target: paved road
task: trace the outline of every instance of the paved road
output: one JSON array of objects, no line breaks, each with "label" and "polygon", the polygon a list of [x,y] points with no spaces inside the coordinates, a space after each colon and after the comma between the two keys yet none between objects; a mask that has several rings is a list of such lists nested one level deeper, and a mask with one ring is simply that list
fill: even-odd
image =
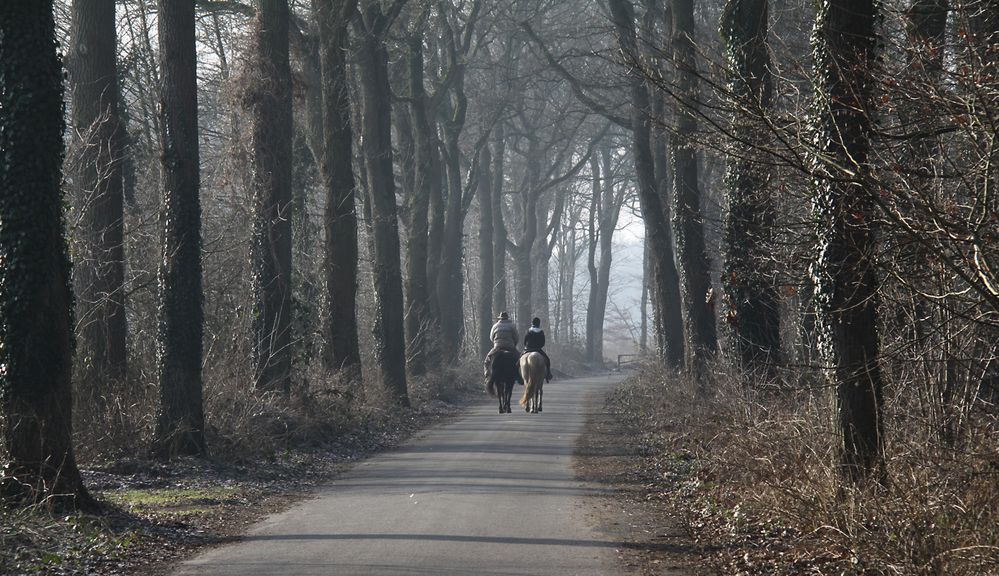
[{"label": "paved road", "polygon": [[[394,451],[363,462],[305,502],[256,524],[242,541],[209,551],[183,564],[177,575],[475,575],[618,575],[616,543],[600,536],[589,527],[583,496],[598,489],[575,481],[571,467],[572,454],[587,411],[602,404],[590,400],[612,387],[619,378],[601,377],[553,382],[545,387],[544,413],[530,416],[516,406],[513,414],[500,415],[492,401],[470,409],[468,415],[448,425],[431,429]],[[516,387],[514,403],[522,389]]]}]

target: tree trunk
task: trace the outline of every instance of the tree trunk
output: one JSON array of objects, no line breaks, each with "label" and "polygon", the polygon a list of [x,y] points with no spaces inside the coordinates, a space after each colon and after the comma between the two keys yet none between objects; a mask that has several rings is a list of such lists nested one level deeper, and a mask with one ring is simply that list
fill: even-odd
[{"label": "tree trunk", "polygon": [[[590,286],[586,316],[586,332],[585,357],[587,362],[592,364],[603,361],[602,346],[597,343],[598,338],[602,339],[602,334],[598,334],[597,301],[600,293],[597,263],[597,249],[599,244],[601,229],[599,225],[600,217],[600,203],[603,196],[602,187],[602,176],[599,159],[594,155],[590,161],[590,165],[592,180],[592,189],[588,221],[587,268]],[[598,321],[602,323],[602,316]]]},{"label": "tree trunk", "polygon": [[160,101],[160,133],[163,206],[163,232],[162,255],[159,273],[158,378],[160,384],[161,404],[157,428],[157,451],[163,456],[204,454],[205,450],[201,371],[203,323],[200,225],[201,225],[196,57],[194,0],[158,0],[159,51],[161,76]]},{"label": "tree trunk", "polygon": [[432,292],[428,283],[429,257],[429,203],[434,189],[439,189],[441,177],[436,130],[433,123],[433,115],[424,86],[423,37],[418,35],[409,41],[409,71],[410,111],[412,119],[414,155],[413,161],[414,181],[409,207],[408,250],[406,292],[408,300],[406,314],[406,333],[409,350],[407,356],[411,373],[416,376],[426,372],[429,338],[433,332],[434,318],[431,311],[437,307],[431,306]]},{"label": "tree trunk", "polygon": [[769,112],[772,100],[772,84],[768,43],[768,0],[729,0],[722,17],[721,30],[727,45],[730,87],[735,112],[732,129],[739,147],[729,162],[726,178],[729,208],[725,218],[724,239],[725,266],[722,279],[726,290],[726,321],[731,328],[734,353],[741,367],[753,377],[773,377],[779,361],[780,345],[779,298],[771,269],[766,266],[776,218],[769,188],[770,176],[757,151],[769,146],[768,129],[760,126],[760,117]]},{"label": "tree trunk", "polygon": [[531,260],[538,229],[537,205],[540,194],[540,156],[536,138],[528,137],[527,172],[525,188],[521,194],[523,221],[520,239],[512,253],[516,269],[516,283],[517,311],[515,321],[518,325],[520,333],[525,333],[530,324],[533,295],[533,268]]},{"label": "tree trunk", "polygon": [[319,17],[320,53],[323,107],[323,153],[320,168],[326,190],[326,204],[324,214],[325,240],[325,257],[324,264],[326,311],[323,323],[326,345],[323,355],[326,369],[351,371],[359,378],[361,368],[356,307],[358,264],[358,242],[353,161],[353,134],[348,83],[345,58],[349,43],[348,24],[356,6],[356,0],[335,3],[330,0],[314,0],[314,9]]},{"label": "tree trunk", "polygon": [[287,0],[258,0],[254,30],[256,46],[253,86],[250,90],[249,105],[253,123],[252,136],[252,184],[255,196],[255,209],[253,239],[253,277],[255,304],[255,337],[256,389],[261,390],[279,390],[286,393],[290,390],[292,346],[291,331],[292,307],[291,292],[292,226],[292,89],[288,38],[289,10]]},{"label": "tree trunk", "polygon": [[507,286],[506,263],[508,235],[504,220],[503,209],[504,170],[505,154],[505,131],[503,122],[499,122],[495,129],[494,141],[495,151],[493,155],[494,166],[493,171],[492,199],[493,229],[493,282],[493,311],[495,315],[507,309]]},{"label": "tree trunk", "polygon": [[872,190],[866,189],[873,106],[871,71],[875,64],[877,45],[875,26],[877,12],[875,0],[836,0],[823,4],[818,12],[815,39],[817,102],[818,142],[824,143],[817,161],[820,178],[814,202],[818,224],[819,251],[812,273],[816,289],[816,306],[820,330],[820,348],[830,385],[835,387],[838,407],[838,425],[841,436],[840,459],[845,479],[857,484],[883,474],[882,382],[879,364],[878,305],[873,218]]},{"label": "tree trunk", "polygon": [[[655,164],[651,150],[650,107],[649,94],[642,78],[635,69],[629,67],[629,78],[632,106],[631,115],[633,127],[633,151],[642,214],[645,225],[645,241],[649,244],[656,289],[653,298],[657,319],[657,341],[660,348],[660,357],[670,366],[678,366],[683,358],[683,339],[677,337],[676,328],[682,326],[678,299],[669,298],[678,282],[669,227],[668,212],[656,184]],[[620,47],[626,58],[633,59],[638,58],[633,7],[629,0],[608,0]]]},{"label": "tree trunk", "polygon": [[89,507],[93,505],[78,471],[72,449],[72,384],[73,319],[69,261],[65,237],[61,180],[63,153],[63,101],[62,68],[57,52],[52,1],[0,3],[0,78],[4,79],[0,97],[0,181],[0,253],[4,254],[0,274],[0,413],[0,433],[5,450],[1,497],[39,502],[50,498],[67,507]]},{"label": "tree trunk", "polygon": [[489,334],[493,320],[494,248],[493,244],[494,230],[494,221],[492,191],[492,175],[491,170],[492,160],[489,146],[484,146],[479,164],[480,168],[477,192],[479,208],[479,249],[480,271],[480,289],[478,303],[478,326],[479,356],[484,357],[492,347]]},{"label": "tree trunk", "polygon": [[613,187],[613,179],[610,152],[609,148],[604,148],[602,152],[604,183],[602,187],[598,213],[600,230],[599,235],[600,261],[596,273],[596,297],[594,303],[596,320],[594,324],[595,336],[595,360],[603,362],[603,355],[604,324],[609,293],[610,274],[612,262],[613,235],[618,223],[620,210],[623,199],[623,192],[616,194]]},{"label": "tree trunk", "polygon": [[[666,360],[668,365],[675,368],[682,367],[685,354],[683,338],[683,320],[681,306],[679,275],[675,265],[673,234],[669,224],[671,220],[671,211],[669,199],[672,183],[668,169],[669,157],[668,135],[663,127],[654,127],[651,132],[651,148],[654,165],[653,172],[655,187],[660,197],[664,199],[661,205],[665,211],[664,219],[667,224],[666,239],[670,252],[668,262],[661,262],[656,254],[650,254],[647,270],[649,274],[648,284],[653,293],[651,299],[653,304],[655,333],[657,342],[664,340],[670,343]],[[662,95],[654,94],[652,104],[654,112],[652,117],[661,119],[665,117],[665,101]],[[666,267],[661,273],[657,273],[655,267],[663,263]]]},{"label": "tree trunk", "polygon": [[693,6],[693,0],[676,0],[673,5],[672,49],[676,76],[676,90],[681,101],[676,113],[676,125],[670,148],[670,152],[674,169],[672,207],[673,229],[679,267],[682,304],[684,310],[687,359],[687,369],[699,379],[705,375],[707,362],[713,357],[717,349],[716,326],[708,260],[705,248],[703,217],[700,204],[699,171],[697,152],[692,141],[697,133],[698,77],[696,67],[696,53]]},{"label": "tree trunk", "polygon": [[390,115],[390,87],[388,73],[388,56],[385,41],[390,20],[382,11],[378,2],[371,0],[363,5],[357,54],[362,98],[362,146],[365,159],[370,200],[374,251],[372,261],[375,298],[375,357],[387,401],[404,406],[409,406],[405,366],[404,308],[402,285],[398,223],[394,181]]},{"label": "tree trunk", "polygon": [[69,48],[66,62],[72,87],[71,103],[75,157],[70,161],[75,170],[75,184],[78,191],[77,204],[80,213],[80,240],[77,244],[75,274],[77,310],[80,321],[78,358],[82,360],[80,388],[94,406],[101,405],[108,385],[125,377],[127,361],[124,285],[125,263],[123,240],[123,161],[124,127],[120,119],[120,94],[117,75],[116,26],[114,3],[98,0],[73,0]]},{"label": "tree trunk", "polygon": [[[464,212],[463,207],[463,192],[460,163],[459,136],[464,123],[466,104],[463,94],[459,92],[460,102],[452,112],[450,120],[444,124],[448,193],[446,205],[446,220],[444,230],[444,239],[437,282],[437,295],[440,313],[439,317],[443,350],[442,358],[456,359],[460,354],[464,333],[464,281],[462,277]],[[457,90],[463,89],[459,83]]]},{"label": "tree trunk", "polygon": [[648,334],[648,315],[647,311],[649,296],[649,263],[648,246],[646,243],[643,247],[643,265],[642,288],[640,303],[640,324],[639,347],[640,352],[645,354],[648,348],[647,344]]}]

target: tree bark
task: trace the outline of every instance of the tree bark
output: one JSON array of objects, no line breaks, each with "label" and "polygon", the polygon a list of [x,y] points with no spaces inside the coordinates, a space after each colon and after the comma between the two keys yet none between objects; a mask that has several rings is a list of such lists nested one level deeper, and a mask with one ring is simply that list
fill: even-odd
[{"label": "tree bark", "polygon": [[74,0],[71,13],[70,43],[66,61],[71,83],[72,133],[76,154],[69,164],[74,167],[77,209],[81,212],[75,271],[77,308],[79,323],[80,346],[77,352],[82,365],[80,388],[93,406],[100,406],[109,384],[125,379],[127,364],[127,331],[124,300],[125,259],[123,241],[123,166],[124,126],[120,119],[120,94],[116,61],[116,25],[114,3],[100,0]]},{"label": "tree bark", "polygon": [[[678,366],[683,356],[683,339],[678,337],[675,329],[682,326],[678,299],[668,297],[678,283],[669,226],[668,212],[656,184],[656,174],[651,145],[650,99],[644,80],[634,68],[629,67],[629,79],[631,98],[632,143],[641,209],[645,227],[645,242],[649,244],[656,289],[653,298],[657,321],[657,341],[660,348],[660,358],[669,366]],[[638,58],[633,6],[629,0],[608,0],[620,48],[626,59],[634,60]]]},{"label": "tree bark", "polygon": [[674,170],[672,206],[673,234],[676,249],[685,322],[686,356],[687,369],[699,380],[705,375],[708,361],[713,358],[717,349],[716,326],[708,260],[705,248],[703,217],[700,204],[699,169],[697,152],[692,141],[697,133],[696,108],[699,100],[693,6],[693,0],[675,0],[672,11],[673,25],[671,44],[676,75],[676,91],[680,100],[675,119],[675,130],[670,145],[670,154]]},{"label": "tree bark", "polygon": [[436,130],[430,101],[424,87],[423,36],[418,35],[410,39],[408,57],[410,108],[413,133],[413,188],[409,203],[408,253],[406,283],[407,308],[406,313],[406,333],[408,348],[407,356],[411,374],[420,375],[427,371],[429,338],[434,331],[433,327],[436,323],[433,312],[437,307],[431,305],[432,293],[427,272],[431,269],[429,247],[429,217],[430,199],[441,186],[441,171]]},{"label": "tree bark", "polygon": [[[587,344],[588,358],[590,362],[603,362],[603,339],[607,302],[609,293],[610,273],[613,256],[613,234],[617,226],[623,194],[615,194],[610,152],[609,148],[604,148],[600,157],[591,166],[602,162],[603,168],[597,172],[602,180],[602,186],[595,182],[593,191],[594,197],[592,206],[595,213],[596,239],[591,242],[590,259],[591,294],[587,315],[588,339]],[[599,263],[595,259],[597,246],[599,249]]]},{"label": "tree bark", "polygon": [[463,207],[463,190],[461,174],[459,139],[464,126],[468,100],[464,96],[463,67],[452,63],[452,71],[460,77],[452,85],[452,102],[447,121],[443,123],[445,158],[447,181],[446,216],[436,289],[438,303],[442,345],[442,358],[456,359],[460,355],[464,334],[464,282],[462,276],[464,212]]},{"label": "tree bark", "polygon": [[[649,264],[646,268],[650,276],[648,280],[654,314],[653,323],[657,342],[668,342],[667,354],[664,358],[668,365],[674,368],[682,367],[685,354],[683,316],[682,318],[679,275],[675,265],[673,234],[669,224],[671,220],[670,193],[673,184],[668,170],[669,156],[668,135],[663,127],[654,127],[651,131],[651,147],[653,162],[653,175],[656,189],[663,201],[661,205],[665,211],[664,218],[667,225],[665,240],[670,250],[668,262],[661,262],[656,254],[649,255]],[[665,118],[665,101],[662,95],[652,94],[653,117],[661,119]],[[665,265],[663,272],[656,272],[656,266]]]},{"label": "tree bark", "polygon": [[278,390],[286,393],[290,390],[292,346],[291,330],[292,308],[291,288],[292,242],[292,85],[289,58],[289,9],[287,0],[258,0],[254,29],[256,45],[253,85],[250,89],[249,106],[252,117],[252,182],[255,198],[255,209],[253,239],[253,277],[255,304],[255,345],[256,385],[257,390]]},{"label": "tree bark", "polygon": [[404,406],[409,406],[405,365],[404,307],[402,286],[399,237],[393,168],[390,115],[390,87],[388,73],[388,57],[385,38],[392,20],[381,10],[380,3],[374,0],[363,2],[359,28],[357,58],[362,97],[362,147],[365,160],[370,201],[374,252],[372,265],[375,297],[375,357],[387,401]]},{"label": "tree bark", "polygon": [[159,49],[161,78],[160,97],[160,133],[163,206],[163,231],[162,256],[159,271],[158,367],[161,403],[157,427],[157,452],[164,456],[204,454],[205,450],[202,392],[202,352],[203,318],[200,226],[201,222],[199,160],[196,47],[195,42],[195,0],[158,0]]},{"label": "tree bark", "polygon": [[495,127],[493,163],[494,161],[492,190],[493,238],[493,312],[497,314],[507,310],[507,284],[506,263],[508,236],[503,213],[503,201],[505,154],[505,127],[502,121]]},{"label": "tree bark", "polygon": [[489,146],[485,146],[482,151],[477,192],[479,208],[479,249],[480,271],[480,289],[478,297],[478,329],[479,356],[484,357],[492,347],[489,333],[493,322],[494,250],[493,240],[494,236],[494,222],[492,190],[492,159]]},{"label": "tree bark", "polygon": [[818,224],[818,257],[811,270],[816,289],[817,318],[820,326],[820,352],[826,365],[829,384],[836,389],[840,438],[840,461],[844,477],[853,484],[880,478],[883,471],[882,379],[879,364],[878,280],[875,267],[875,231],[872,223],[874,207],[867,181],[873,106],[872,83],[870,76],[876,60],[877,42],[875,27],[877,12],[875,0],[834,0],[823,4],[818,12],[815,39],[818,142],[824,143],[816,162],[819,179],[814,203]]},{"label": "tree bark", "polygon": [[353,132],[347,73],[345,60],[349,42],[348,25],[355,12],[357,1],[337,2],[330,0],[314,0],[313,7],[318,16],[319,24],[323,111],[323,154],[319,165],[326,191],[326,204],[324,212],[325,246],[324,264],[326,313],[322,323],[326,342],[323,358],[326,369],[349,371],[359,378],[361,368],[356,307],[358,267],[358,242],[353,159]]},{"label": "tree bark", "polygon": [[0,193],[0,252],[4,259],[0,271],[0,411],[0,433],[5,450],[3,479],[0,483],[1,497],[39,502],[50,498],[67,507],[89,507],[93,504],[78,472],[72,448],[72,382],[73,323],[70,265],[65,237],[61,184],[63,152],[63,101],[62,68],[57,51],[52,1],[0,3],[0,76],[3,86],[0,96]]},{"label": "tree bark", "polygon": [[779,361],[780,345],[779,297],[772,272],[766,265],[776,219],[769,188],[770,175],[760,160],[760,150],[768,147],[768,129],[760,127],[761,117],[770,111],[772,100],[772,83],[768,42],[768,0],[728,0],[720,23],[722,36],[726,43],[733,108],[732,130],[739,148],[729,162],[726,178],[728,198],[728,210],[725,216],[724,241],[725,266],[722,279],[726,290],[726,321],[731,329],[734,354],[742,368],[752,377],[773,377]]}]

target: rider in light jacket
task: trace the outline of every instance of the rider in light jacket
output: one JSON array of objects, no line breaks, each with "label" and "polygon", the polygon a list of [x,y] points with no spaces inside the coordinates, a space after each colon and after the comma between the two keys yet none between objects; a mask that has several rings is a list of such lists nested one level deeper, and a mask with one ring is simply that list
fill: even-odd
[{"label": "rider in light jacket", "polygon": [[487,355],[484,361],[484,375],[489,378],[491,373],[493,357],[501,350],[512,352],[519,355],[517,344],[519,336],[515,323],[511,321],[507,312],[501,312],[497,318],[497,322],[492,327],[490,333],[490,339],[493,343],[493,347]]}]

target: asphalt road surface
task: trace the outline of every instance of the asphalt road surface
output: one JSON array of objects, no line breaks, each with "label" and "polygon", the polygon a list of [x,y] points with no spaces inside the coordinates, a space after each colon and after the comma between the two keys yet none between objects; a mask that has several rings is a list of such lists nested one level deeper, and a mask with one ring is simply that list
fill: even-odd
[{"label": "asphalt road surface", "polygon": [[[594,531],[588,522],[585,495],[600,489],[575,481],[571,465],[575,445],[588,411],[603,405],[595,400],[621,379],[607,376],[551,382],[544,388],[544,413],[531,415],[515,404],[513,414],[500,415],[493,401],[469,409],[467,415],[452,423],[429,430],[395,450],[364,461],[303,502],[254,526],[241,541],[209,551],[181,565],[177,575],[500,575],[618,575],[616,543]],[[523,389],[517,386],[514,392],[514,405]]]}]

